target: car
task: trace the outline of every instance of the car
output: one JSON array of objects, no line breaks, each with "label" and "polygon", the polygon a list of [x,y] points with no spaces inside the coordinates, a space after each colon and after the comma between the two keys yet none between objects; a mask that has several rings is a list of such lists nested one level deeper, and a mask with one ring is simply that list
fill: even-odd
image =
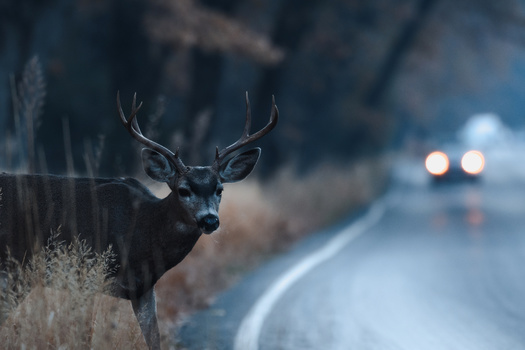
[{"label": "car", "polygon": [[463,151],[459,148],[453,148],[445,150],[436,150],[431,152],[425,159],[425,168],[432,177],[434,183],[465,181],[475,181],[479,179],[485,166],[485,158],[482,152],[478,150],[471,150]]}]

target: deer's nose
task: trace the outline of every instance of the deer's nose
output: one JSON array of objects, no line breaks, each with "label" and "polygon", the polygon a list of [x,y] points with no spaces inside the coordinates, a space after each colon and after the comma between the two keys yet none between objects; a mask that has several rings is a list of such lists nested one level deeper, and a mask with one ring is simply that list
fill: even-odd
[{"label": "deer's nose", "polygon": [[200,219],[198,223],[200,229],[206,234],[212,233],[214,231],[219,227],[219,219],[216,215],[210,214],[209,214]]}]

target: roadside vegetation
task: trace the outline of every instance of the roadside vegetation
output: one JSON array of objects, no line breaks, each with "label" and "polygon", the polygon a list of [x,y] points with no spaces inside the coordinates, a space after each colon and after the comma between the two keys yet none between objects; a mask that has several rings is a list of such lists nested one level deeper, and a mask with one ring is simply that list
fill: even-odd
[{"label": "roadside vegetation", "polygon": [[13,259],[8,259],[2,266],[4,273],[0,296],[0,349],[139,349],[145,346],[138,323],[129,321],[135,319],[130,307],[126,307],[125,301],[105,296],[100,293],[110,293],[111,283],[111,265],[115,258],[110,249],[100,254],[94,253],[84,241],[77,239],[70,244],[65,244],[60,238],[60,232],[56,232],[39,253],[33,256],[25,266]]},{"label": "roadside vegetation", "polygon": [[[291,168],[282,169],[272,180],[262,181],[255,179],[227,186],[220,211],[221,229],[210,236],[203,236],[194,249],[183,262],[167,273],[157,284],[158,311],[165,347],[174,348],[173,340],[177,327],[185,316],[210,304],[217,293],[231,285],[245,273],[273,255],[286,250],[292,244],[309,233],[368,203],[381,193],[386,182],[387,170],[383,158],[358,162],[345,168],[333,165],[321,166],[300,179]],[[7,289],[2,290],[1,300],[2,315],[10,315],[0,328],[0,343],[8,349],[82,349],[86,348],[137,349],[146,347],[129,302],[100,294],[107,291],[111,281],[106,279],[109,273],[108,264],[112,257],[110,250],[98,256],[80,240],[68,246],[60,241],[60,235],[56,234],[53,241],[25,267],[14,261],[8,261],[4,267],[8,272]],[[167,188],[152,188],[161,197],[168,194]]]}]

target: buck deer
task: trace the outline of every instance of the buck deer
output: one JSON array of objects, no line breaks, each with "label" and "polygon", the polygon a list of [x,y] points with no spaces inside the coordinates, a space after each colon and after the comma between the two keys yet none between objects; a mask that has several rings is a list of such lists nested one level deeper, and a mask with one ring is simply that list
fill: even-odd
[{"label": "buck deer", "polygon": [[246,122],[241,136],[236,142],[220,151],[217,146],[214,163],[210,166],[186,166],[179,157],[178,150],[174,153],[167,148],[145,137],[142,133],[137,120],[137,114],[143,103],[136,106],[136,94],[133,99],[131,112],[129,118],[125,117],[117,92],[117,106],[121,121],[131,136],[147,147],[142,150],[142,159],[145,172],[154,180],[166,183],[172,191],[165,199],[158,199],[144,185],[132,178],[78,178],[49,175],[24,175],[0,174],[0,186],[3,196],[0,211],[0,260],[5,260],[7,248],[15,259],[24,261],[46,242],[52,231],[61,227],[61,238],[67,242],[78,234],[99,253],[111,246],[117,257],[114,290],[115,296],[130,300],[148,346],[153,349],[160,349],[160,339],[157,321],[154,285],[164,273],[182,261],[192,249],[202,233],[209,234],[218,229],[219,225],[218,211],[224,184],[242,180],[252,171],[260,155],[260,148],[255,148],[226,159],[232,153],[264,136],[276,126],[278,119],[278,111],[273,96],[270,119],[267,126],[250,136],[251,116],[249,100],[246,93]]}]

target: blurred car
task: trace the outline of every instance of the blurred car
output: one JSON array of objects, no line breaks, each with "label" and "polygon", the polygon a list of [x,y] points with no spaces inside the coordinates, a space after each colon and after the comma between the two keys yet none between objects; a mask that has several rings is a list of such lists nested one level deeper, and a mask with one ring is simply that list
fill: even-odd
[{"label": "blurred car", "polygon": [[435,183],[445,182],[466,181],[474,181],[478,179],[482,173],[485,165],[485,158],[482,152],[477,150],[462,151],[460,148],[452,149],[431,152],[426,158],[425,163],[426,169]]}]

